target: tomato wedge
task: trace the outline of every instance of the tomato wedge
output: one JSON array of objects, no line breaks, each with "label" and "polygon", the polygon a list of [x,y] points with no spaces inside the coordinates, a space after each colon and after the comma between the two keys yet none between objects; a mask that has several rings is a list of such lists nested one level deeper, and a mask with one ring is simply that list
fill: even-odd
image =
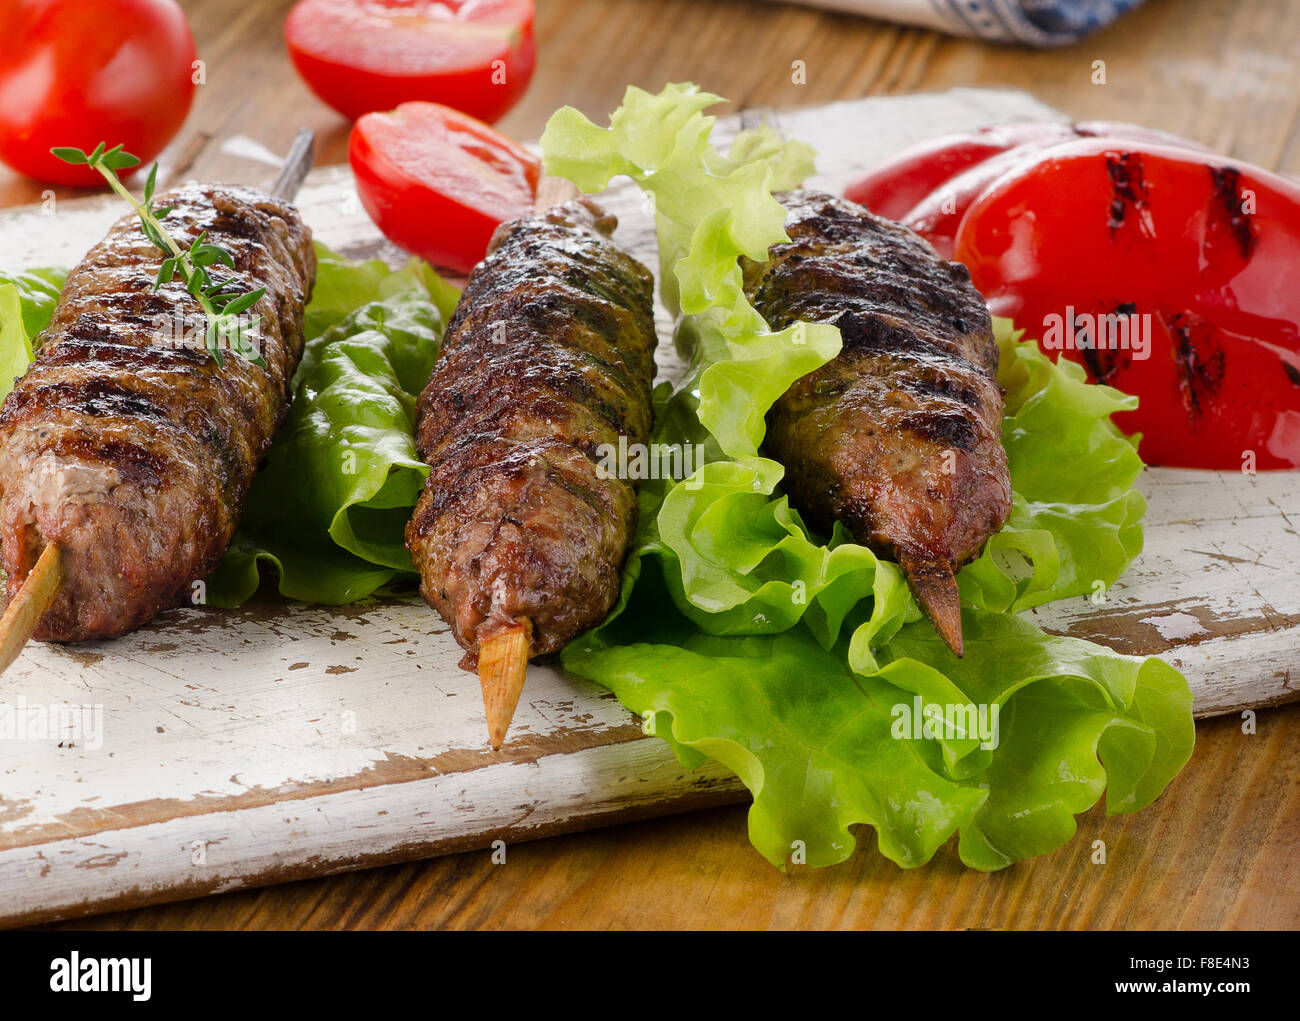
[{"label": "tomato wedge", "polygon": [[538,158],[485,124],[458,111],[432,103],[415,102],[403,104],[391,112],[366,114],[355,124],[349,140],[349,156],[363,206],[385,236],[399,246],[433,264],[464,274],[483,258],[494,230],[502,222],[530,213],[542,171]]},{"label": "tomato wedge", "polygon": [[388,110],[408,101],[433,101],[493,123],[514,105],[529,85],[536,61],[533,0],[302,0],[292,9],[285,26],[286,45],[297,70],[319,98],[351,120],[371,111]]}]

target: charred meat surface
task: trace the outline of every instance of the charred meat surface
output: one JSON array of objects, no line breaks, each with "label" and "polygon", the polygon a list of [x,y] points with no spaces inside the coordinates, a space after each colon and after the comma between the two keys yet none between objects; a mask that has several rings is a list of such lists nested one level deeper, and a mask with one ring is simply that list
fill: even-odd
[{"label": "charred meat surface", "polygon": [[474,270],[448,327],[438,365],[420,400],[417,433],[419,451],[432,470],[406,533],[425,599],[447,620],[466,654],[461,666],[475,668],[480,643],[503,628],[531,625],[533,656],[554,651],[604,618],[618,595],[620,570],[636,526],[637,504],[633,484],[600,469],[598,449],[604,444],[648,442],[655,343],[651,274],[608,239],[614,223],[589,202],[575,200],[539,216],[505,223],[495,235],[488,257]]},{"label": "charred meat surface", "polygon": [[766,451],[785,465],[787,492],[812,525],[828,532],[834,520],[842,520],[858,541],[900,564],[921,604],[948,645],[961,654],[961,624],[955,574],[1006,521],[1012,502],[1006,455],[1000,440],[1004,398],[996,380],[998,353],[987,309],[963,265],[947,262],[908,228],[878,217],[851,202],[810,190],[777,195],[787,209],[789,242],[773,246],[768,264],[746,266],[746,288],[753,304],[775,330],[799,321],[837,325],[844,347],[834,360],[797,381],[769,411]]},{"label": "charred meat surface", "polygon": [[65,583],[34,634],[39,640],[70,641],[115,637],[141,625],[161,611],[189,598],[192,585],[215,569],[234,533],[252,477],[288,407],[291,378],[301,355],[303,310],[313,285],[316,261],[309,233],[293,206],[252,189],[193,183],[157,197],[158,206],[172,206],[165,227],[183,247],[203,233],[232,253],[236,268],[215,273],[242,291],[265,287],[266,293],[247,314],[263,319],[255,337],[266,368],[227,353],[220,368],[204,348],[205,312],[179,281],[153,289],[163,255],[144,236],[134,215],[120,220],[69,276],[51,322],[36,341],[37,358],[0,407],[0,538],[10,594],[15,593],[47,543],[62,546]]}]

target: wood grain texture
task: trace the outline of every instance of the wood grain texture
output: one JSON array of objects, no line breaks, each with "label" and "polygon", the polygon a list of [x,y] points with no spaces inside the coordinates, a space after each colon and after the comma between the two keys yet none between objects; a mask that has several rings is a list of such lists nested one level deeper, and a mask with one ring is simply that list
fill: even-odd
[{"label": "wood grain texture", "polygon": [[[107,917],[102,925],[243,927],[528,926],[621,928],[638,926],[1133,927],[1295,926],[1300,809],[1295,788],[1300,706],[1260,713],[1260,734],[1247,738],[1232,718],[1201,725],[1195,759],[1164,799],[1142,814],[1106,821],[1097,810],[1081,820],[1081,836],[1059,852],[990,877],[962,871],[949,851],[925,869],[903,874],[868,849],[838,869],[786,878],[774,872],[748,847],[737,808],[511,847],[506,866],[494,866],[483,852]],[[713,0],[539,0],[541,66],[531,91],[501,126],[519,137],[534,137],[554,107],[568,101],[594,114],[613,108],[629,80],[653,88],[666,80],[695,79],[743,104],[785,108],[848,98],[982,85],[1023,87],[1077,118],[1128,119],[1188,134],[1241,158],[1300,173],[1300,70],[1292,58],[1300,38],[1300,8],[1283,0],[1183,3],[1155,0],[1097,37],[1061,51],[1031,54],[805,9]],[[283,58],[279,30],[288,3],[193,0],[188,7],[210,72],[193,115],[166,158],[179,171],[210,178],[254,179],[249,141],[282,152],[299,123],[319,131],[321,164],[343,159],[347,126],[312,99]],[[43,189],[0,172],[0,204],[38,201]],[[1106,839],[1112,852],[1104,869],[1087,863],[1093,839]],[[1094,60],[1106,60],[1107,85],[1090,84]],[[806,62],[807,85],[790,82],[793,60]],[[1283,549],[1274,560],[1284,568],[1295,559]]]},{"label": "wood grain texture", "polygon": [[[507,847],[503,864],[486,851],[84,920],[76,928],[119,929],[225,928],[234,929],[503,929],[940,928],[953,929],[1200,929],[1300,927],[1300,740],[1300,705],[1259,714],[1257,734],[1242,734],[1242,720],[1225,718],[1200,724],[1196,753],[1181,777],[1153,808],[1133,816],[1106,817],[1100,806],[1081,818],[1075,839],[1058,851],[989,876],[963,869],[951,843],[923,868],[903,872],[867,847],[839,868],[778,873],[744,841],[745,809],[728,808]],[[1105,864],[1094,863],[1097,840],[1105,843]]]}]

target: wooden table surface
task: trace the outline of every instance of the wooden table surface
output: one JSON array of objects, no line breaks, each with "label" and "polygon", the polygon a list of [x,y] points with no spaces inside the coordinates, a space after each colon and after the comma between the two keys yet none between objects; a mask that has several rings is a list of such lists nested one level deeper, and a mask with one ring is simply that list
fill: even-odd
[{"label": "wooden table surface", "polygon": [[[1099,807],[1080,819],[1078,836],[1058,852],[989,876],[962,869],[950,845],[927,867],[905,873],[876,854],[867,830],[859,853],[842,867],[781,875],[747,844],[744,808],[728,808],[513,846],[499,865],[485,851],[65,923],[81,928],[822,928],[1298,928],[1300,913],[1300,704],[1260,713],[1253,734],[1235,716],[1201,723],[1195,757],[1161,800],[1141,814],[1107,819]],[[655,89],[665,81],[692,79],[742,105],[789,107],[864,96],[975,86],[1023,88],[1079,119],[1120,118],[1188,135],[1236,157],[1300,174],[1300,5],[1288,0],[1152,0],[1110,29],[1071,48],[1045,52],[1001,48],[794,6],[735,0],[538,0],[539,67],[530,91],[500,127],[519,138],[536,138],[551,111],[568,102],[595,116],[615,107],[627,82]],[[348,125],[308,94],[283,54],[280,29],[291,0],[184,0],[208,71],[189,121],[163,161],[189,174],[212,178],[249,176],[249,162],[224,143],[237,134],[282,152],[300,123],[318,130],[320,163],[344,161]],[[37,201],[43,188],[0,170],[0,206]],[[790,81],[795,59],[806,62],[806,85]],[[1098,60],[1105,62],[1106,84],[1092,84]],[[1105,864],[1094,864],[1096,841],[1105,841]]]}]

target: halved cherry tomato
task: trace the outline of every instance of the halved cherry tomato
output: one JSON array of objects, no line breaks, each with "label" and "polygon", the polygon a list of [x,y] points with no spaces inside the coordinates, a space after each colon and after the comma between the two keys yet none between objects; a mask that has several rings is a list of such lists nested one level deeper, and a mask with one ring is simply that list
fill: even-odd
[{"label": "halved cherry tomato", "polygon": [[535,64],[534,0],[301,0],[290,13],[285,28],[286,43],[295,66],[312,90],[325,102],[350,119],[412,101],[433,101],[493,123],[512,107],[529,85]]},{"label": "halved cherry tomato", "polygon": [[97,170],[63,163],[49,152],[52,147],[77,147],[89,151],[102,141],[110,147],[120,144],[147,164],[170,142],[186,118],[194,92],[195,44],[184,14],[174,0],[5,0],[0,11],[0,159],[18,172],[42,181],[73,186],[103,185]]},{"label": "halved cherry tomato", "polygon": [[392,112],[365,114],[354,127],[349,141],[349,156],[362,204],[381,231],[396,244],[438,266],[466,274],[483,257],[494,230],[501,222],[530,213],[542,171],[538,158],[483,123],[450,108],[430,103],[405,103]]},{"label": "halved cherry tomato", "polygon": [[1183,148],[1090,139],[1055,147],[1002,176],[970,204],[957,232],[955,250],[996,315],[1008,316],[1046,347],[1084,365],[1092,378],[1141,397],[1138,410],[1115,416],[1126,432],[1142,432],[1141,454],[1151,464],[1224,469],[1300,467],[1300,291],[1293,278],[1300,261],[1300,184],[1248,164]]}]

